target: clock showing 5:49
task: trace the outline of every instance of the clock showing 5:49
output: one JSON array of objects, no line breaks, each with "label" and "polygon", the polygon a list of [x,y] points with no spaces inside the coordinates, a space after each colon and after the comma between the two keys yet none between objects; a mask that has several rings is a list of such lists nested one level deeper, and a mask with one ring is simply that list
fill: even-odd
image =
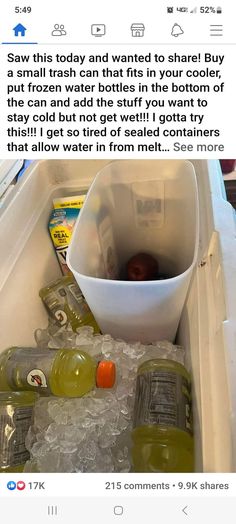
[{"label": "clock showing 5:49", "polygon": [[14,10],[16,14],[17,12],[17,14],[20,13],[30,13],[31,11],[32,10],[30,6],[25,6],[23,7],[19,6],[15,6]]}]

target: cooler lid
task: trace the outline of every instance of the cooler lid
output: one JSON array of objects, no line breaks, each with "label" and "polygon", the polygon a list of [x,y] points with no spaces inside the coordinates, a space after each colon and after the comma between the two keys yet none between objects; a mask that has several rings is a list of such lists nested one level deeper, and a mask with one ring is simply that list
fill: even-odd
[{"label": "cooler lid", "polygon": [[2,196],[6,191],[9,187],[11,183],[19,172],[20,170],[23,166],[24,160],[0,160],[0,199]]}]

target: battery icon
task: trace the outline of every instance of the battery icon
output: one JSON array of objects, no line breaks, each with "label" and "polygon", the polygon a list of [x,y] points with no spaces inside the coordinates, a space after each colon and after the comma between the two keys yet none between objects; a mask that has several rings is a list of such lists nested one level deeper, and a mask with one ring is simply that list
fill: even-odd
[{"label": "battery icon", "polygon": [[217,14],[221,14],[222,12],[222,8],[221,7],[217,7],[216,12]]}]

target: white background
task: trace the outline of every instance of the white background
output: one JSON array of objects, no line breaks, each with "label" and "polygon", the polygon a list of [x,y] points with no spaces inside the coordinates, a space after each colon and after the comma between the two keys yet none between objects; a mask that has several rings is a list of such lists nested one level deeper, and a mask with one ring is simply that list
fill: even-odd
[{"label": "white background", "polygon": [[[200,6],[217,7],[221,3],[210,2],[180,3],[176,0],[156,2],[120,2],[115,6],[106,1],[96,3],[87,1],[86,8],[73,0],[59,5],[55,2],[15,2],[11,0],[4,8],[2,16],[1,42],[14,42],[8,45],[1,44],[1,102],[0,106],[1,120],[0,149],[1,157],[12,158],[23,156],[30,158],[100,158],[130,158],[134,157],[153,158],[187,158],[234,158],[235,152],[235,22],[236,8],[234,2],[224,2],[222,14],[210,13],[200,14]],[[222,66],[224,89],[222,96],[208,95],[208,104],[206,116],[203,120],[206,128],[220,128],[221,136],[217,139],[206,139],[210,145],[224,145],[224,151],[210,147],[205,152],[196,148],[199,139],[166,139],[161,151],[155,150],[143,153],[107,149],[99,153],[93,148],[91,152],[83,151],[67,152],[37,151],[33,153],[30,149],[30,143],[38,142],[32,137],[27,137],[29,152],[9,152],[6,147],[7,139],[6,130],[9,125],[6,121],[7,110],[5,85],[7,69],[13,66],[6,61],[7,53],[24,54],[39,52],[73,54],[105,54],[108,50],[113,53],[146,54],[150,51],[165,55],[176,52],[180,54],[210,53],[226,55]],[[130,28],[134,22],[144,23],[145,33],[143,38],[132,38]],[[106,23],[106,34],[98,39],[91,34],[91,24]],[[67,32],[67,36],[53,37],[51,33],[55,23],[63,24]],[[210,24],[223,24],[223,37],[210,37]],[[14,37],[13,27],[18,23],[23,23],[27,30],[25,37]],[[176,38],[170,34],[174,23],[180,24],[185,32]],[[17,4],[21,8],[28,5],[32,6],[31,14],[15,14],[14,9]],[[176,12],[176,6],[185,6],[187,3],[189,11],[195,7],[199,8],[197,14]],[[188,146],[189,142],[194,145],[193,150],[172,150],[175,142]],[[189,64],[172,64],[173,68],[188,68]],[[173,6],[175,10],[173,14],[167,14],[167,6]],[[74,67],[73,63],[60,64],[60,68]],[[181,124],[171,123],[167,127],[181,128]],[[130,65],[140,68],[143,64],[123,64],[124,68]],[[211,69],[212,64],[199,64],[200,69],[209,66]],[[109,98],[117,99],[121,95],[113,94]],[[34,45],[25,45],[25,42],[39,42]],[[154,139],[149,138],[145,143],[155,143]],[[64,133],[67,128],[72,126],[63,123]],[[22,139],[14,138],[15,143],[22,143]],[[129,83],[139,82],[134,78],[130,78]],[[191,94],[182,94],[184,98],[191,97]],[[35,81],[43,83],[44,79],[39,78]],[[65,134],[59,139],[66,142]],[[28,126],[35,126],[34,122],[29,122]],[[137,127],[137,123],[132,123],[130,127]],[[57,126],[51,122],[50,129]],[[136,138],[132,138],[132,143],[138,142]],[[62,84],[69,79],[60,79]],[[33,67],[29,61],[26,67]],[[195,79],[197,84],[202,79]],[[86,83],[94,81],[86,79]],[[18,84],[23,79],[17,79]],[[215,82],[212,77],[210,83]],[[181,93],[175,96],[181,97]],[[111,138],[107,137],[107,143]],[[200,143],[205,140],[201,138]],[[217,64],[213,64],[216,69]]]}]

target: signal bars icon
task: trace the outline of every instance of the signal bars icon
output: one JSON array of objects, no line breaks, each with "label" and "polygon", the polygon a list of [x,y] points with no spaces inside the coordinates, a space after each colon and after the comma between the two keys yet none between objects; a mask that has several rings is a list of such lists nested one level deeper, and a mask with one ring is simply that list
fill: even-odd
[{"label": "signal bars icon", "polygon": [[197,7],[193,8],[195,9],[190,10],[190,13],[195,13],[193,14],[197,13]]}]

